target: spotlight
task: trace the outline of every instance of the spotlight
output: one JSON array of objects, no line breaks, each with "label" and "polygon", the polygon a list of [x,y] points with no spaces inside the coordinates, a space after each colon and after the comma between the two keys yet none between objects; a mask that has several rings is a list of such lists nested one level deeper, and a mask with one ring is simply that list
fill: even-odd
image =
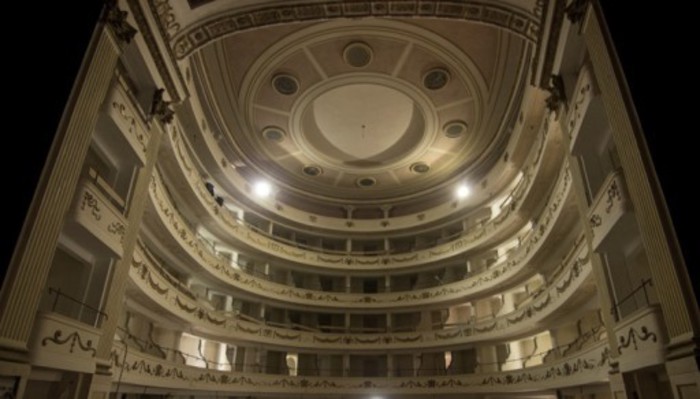
[{"label": "spotlight", "polygon": [[266,197],[270,195],[272,191],[272,187],[268,182],[264,181],[260,181],[254,184],[253,190],[255,194],[256,195],[260,197]]},{"label": "spotlight", "polygon": [[467,197],[471,194],[471,190],[468,186],[463,184],[458,187],[456,191],[456,194],[458,198],[462,199]]}]

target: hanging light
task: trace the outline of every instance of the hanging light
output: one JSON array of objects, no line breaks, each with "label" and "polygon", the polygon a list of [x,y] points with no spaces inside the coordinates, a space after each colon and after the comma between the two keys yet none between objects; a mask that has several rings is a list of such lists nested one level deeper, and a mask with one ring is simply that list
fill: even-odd
[{"label": "hanging light", "polygon": [[263,198],[268,197],[272,192],[272,186],[266,181],[259,181],[255,183],[253,187],[253,191],[255,195]]},{"label": "hanging light", "polygon": [[461,184],[463,185],[458,186],[456,190],[456,194],[458,198],[462,199],[468,197],[471,193],[471,189],[465,184]]}]

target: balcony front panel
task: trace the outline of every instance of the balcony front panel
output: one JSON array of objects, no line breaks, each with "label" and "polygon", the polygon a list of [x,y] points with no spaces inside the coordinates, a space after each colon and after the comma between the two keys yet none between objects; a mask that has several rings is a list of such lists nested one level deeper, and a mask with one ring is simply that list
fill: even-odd
[{"label": "balcony front panel", "polygon": [[573,386],[608,382],[609,348],[602,342],[582,352],[544,365],[506,372],[482,373],[445,376],[417,377],[322,377],[275,375],[221,371],[185,366],[131,350],[127,352],[121,344],[115,344],[111,358],[114,376],[120,375],[121,383],[169,390],[176,389],[206,392],[224,392],[234,394],[330,395],[351,394],[372,396],[377,395],[405,395],[490,394],[509,394],[556,389]]},{"label": "balcony front panel", "polygon": [[617,227],[631,222],[632,217],[631,206],[627,192],[623,174],[621,170],[616,170],[607,177],[592,205],[588,216],[593,236],[592,244],[595,251],[603,244],[610,233]]},{"label": "balcony front panel", "polygon": [[566,125],[569,136],[570,144],[570,150],[576,154],[576,149],[580,144],[578,140],[585,116],[592,101],[594,96],[594,84],[592,74],[588,67],[584,66],[580,71],[574,91],[573,97],[570,101],[566,118]]},{"label": "balcony front panel", "polygon": [[137,106],[131,101],[122,84],[118,81],[114,86],[105,103],[105,110],[124,137],[136,155],[142,166],[145,164],[147,147],[150,139],[150,134],[148,130],[144,125],[142,121],[141,115],[137,110]]},{"label": "balcony front panel", "polygon": [[558,309],[571,300],[579,301],[588,297],[595,291],[591,282],[591,266],[585,245],[580,245],[579,249],[567,259],[556,279],[546,288],[521,307],[510,313],[496,317],[438,330],[376,334],[337,334],[301,331],[288,328],[278,328],[242,319],[230,313],[212,310],[194,299],[194,295],[186,295],[181,287],[177,287],[167,280],[137,253],[130,269],[129,276],[140,292],[150,299],[149,305],[173,314],[188,324],[192,330],[207,336],[216,336],[221,340],[253,343],[304,351],[329,350],[343,352],[350,350],[401,350],[452,348],[460,345],[487,340],[494,341],[503,340],[537,330],[541,321],[555,313]]},{"label": "balcony front panel", "polygon": [[665,360],[665,330],[662,319],[661,311],[658,306],[653,305],[640,309],[626,318],[615,327],[615,333],[617,340],[617,350],[619,354],[619,368],[622,372],[639,369],[650,366],[663,364]]},{"label": "balcony front panel", "polygon": [[108,256],[115,256],[121,258],[123,254],[123,240],[127,224],[125,217],[108,199],[105,194],[90,181],[84,180],[79,186],[73,213],[73,219],[75,226],[68,224],[67,233],[74,233],[78,235],[78,240],[84,239],[88,242],[93,242],[96,249],[105,250]]},{"label": "balcony front panel", "polygon": [[446,304],[466,301],[475,296],[494,291],[505,284],[512,284],[522,273],[547,238],[559,217],[569,196],[571,183],[570,173],[566,168],[561,174],[557,185],[550,196],[549,201],[538,218],[538,223],[530,233],[525,236],[519,248],[506,259],[477,274],[460,281],[430,288],[410,291],[370,294],[315,291],[272,282],[232,267],[219,257],[215,256],[195,235],[180,216],[165,193],[157,183],[158,176],[152,192],[156,208],[169,236],[177,242],[183,254],[216,280],[226,283],[249,297],[260,298],[264,301],[295,307],[310,308],[325,308],[346,309],[350,308],[380,310],[417,308],[425,305]]},{"label": "balcony front panel", "polygon": [[[237,237],[243,245],[253,248],[265,254],[270,254],[293,263],[335,270],[355,270],[359,271],[398,270],[422,265],[457,256],[473,249],[485,240],[490,230],[489,225],[496,231],[502,215],[486,224],[480,232],[469,234],[455,241],[429,249],[399,256],[374,257],[360,256],[340,256],[304,250],[280,243],[256,232],[238,220],[216,204],[203,185],[199,184],[197,190],[202,192],[203,199],[210,202],[209,209],[229,225],[231,235]],[[154,173],[150,189],[150,194],[154,210],[165,226],[172,232],[174,237],[180,237],[190,245],[194,254],[201,254],[203,249],[194,247],[198,246],[196,237],[188,237],[194,234],[188,231],[187,223],[175,209],[159,173]],[[566,197],[570,184],[570,176],[568,167],[565,164],[549,198],[561,204]],[[513,215],[518,213],[512,210]]]},{"label": "balcony front panel", "polygon": [[42,367],[88,373],[95,373],[95,358],[101,334],[100,330],[67,317],[54,313],[47,313],[41,312],[37,314],[30,344],[31,362],[32,366]]},{"label": "balcony front panel", "polygon": [[[451,241],[426,249],[401,254],[376,256],[368,256],[340,251],[325,251],[321,248],[311,249],[273,237],[247,224],[226,208],[218,204],[206,187],[181,137],[177,134],[170,139],[171,161],[167,163],[168,171],[179,170],[180,175],[175,178],[174,189],[179,189],[184,186],[182,195],[193,197],[198,209],[194,212],[213,222],[212,228],[216,228],[219,235],[237,246],[272,254],[288,261],[309,265],[336,269],[350,267],[357,269],[410,267],[426,263],[450,258],[505,237],[517,227],[520,206],[530,192],[531,185],[541,165],[547,141],[545,133],[541,135],[538,145],[534,146],[520,182],[516,184],[509,196],[509,205],[496,217],[472,227]],[[417,215],[412,224],[423,223],[424,216]],[[186,179],[186,184],[181,184],[178,179]],[[388,227],[393,222],[386,220]]]}]

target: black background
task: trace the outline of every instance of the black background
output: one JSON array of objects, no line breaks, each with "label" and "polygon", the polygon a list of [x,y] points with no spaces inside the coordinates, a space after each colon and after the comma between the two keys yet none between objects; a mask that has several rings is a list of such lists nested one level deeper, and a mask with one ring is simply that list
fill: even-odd
[{"label": "black background", "polygon": [[[52,1],[45,5],[32,2],[13,2],[13,8],[3,10],[6,21],[3,26],[2,131],[2,222],[2,243],[0,264],[6,267],[8,263],[64,107],[101,8],[101,1],[79,2]],[[692,278],[698,287],[698,248],[700,244],[697,232],[697,194],[700,166],[700,154],[693,143],[697,133],[697,70],[690,58],[697,56],[696,32],[691,32],[698,23],[690,20],[692,12],[683,11],[678,2],[654,3],[654,7],[631,6],[632,2],[603,0],[602,5],[636,105]],[[673,5],[673,9],[664,6]]]}]

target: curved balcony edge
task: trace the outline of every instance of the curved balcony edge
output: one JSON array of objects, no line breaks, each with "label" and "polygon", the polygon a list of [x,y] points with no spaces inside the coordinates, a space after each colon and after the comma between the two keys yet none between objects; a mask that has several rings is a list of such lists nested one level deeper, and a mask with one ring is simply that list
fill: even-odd
[{"label": "curved balcony edge", "polygon": [[120,376],[120,383],[167,389],[179,389],[195,391],[267,394],[382,394],[400,395],[421,394],[510,393],[562,388],[569,386],[608,382],[610,351],[605,343],[601,342],[572,356],[546,364],[512,371],[502,372],[426,377],[321,377],[274,375],[221,371],[187,366],[129,350],[122,343],[115,343],[110,358],[114,376]]},{"label": "curved balcony edge", "polygon": [[346,253],[330,253],[302,248],[271,237],[246,224],[226,208],[219,205],[209,192],[196,169],[180,134],[174,131],[173,135],[168,139],[172,157],[179,169],[206,216],[217,222],[221,230],[237,244],[241,244],[256,251],[271,252],[277,256],[292,262],[302,263],[318,267],[349,266],[364,268],[375,266],[396,268],[414,266],[422,263],[442,260],[479,247],[498,235],[508,223],[510,216],[517,215],[524,198],[529,194],[532,182],[543,158],[548,136],[546,132],[540,135],[540,141],[533,149],[522,180],[509,195],[509,204],[500,214],[486,222],[478,225],[449,242],[439,244],[433,247],[403,254],[371,256]]},{"label": "curved balcony edge", "polygon": [[536,295],[524,306],[510,313],[490,319],[476,321],[453,327],[439,330],[374,334],[338,334],[302,331],[291,329],[274,327],[241,319],[225,312],[211,310],[184,294],[161,276],[149,269],[148,265],[135,259],[129,271],[130,280],[154,304],[191,325],[193,329],[205,335],[219,337],[222,341],[230,340],[310,351],[321,350],[351,351],[441,348],[454,347],[474,342],[502,340],[522,335],[538,327],[538,322],[552,315],[560,306],[569,301],[591,276],[591,267],[587,246],[582,246],[568,261],[567,266],[547,288]]},{"label": "curved balcony edge", "polygon": [[488,291],[514,278],[524,270],[546,239],[556,223],[570,193],[571,181],[569,171],[566,167],[549,197],[549,201],[538,218],[539,223],[525,238],[519,248],[511,256],[481,272],[462,280],[435,287],[411,291],[402,291],[374,294],[331,292],[304,289],[269,281],[230,266],[210,252],[196,237],[172,206],[165,192],[158,188],[159,177],[154,178],[156,182],[152,184],[152,199],[157,212],[170,235],[196,264],[214,278],[250,296],[268,298],[274,301],[315,308],[333,308],[360,307],[366,309],[378,310],[390,307],[404,309],[420,305],[442,303],[455,303]]}]

